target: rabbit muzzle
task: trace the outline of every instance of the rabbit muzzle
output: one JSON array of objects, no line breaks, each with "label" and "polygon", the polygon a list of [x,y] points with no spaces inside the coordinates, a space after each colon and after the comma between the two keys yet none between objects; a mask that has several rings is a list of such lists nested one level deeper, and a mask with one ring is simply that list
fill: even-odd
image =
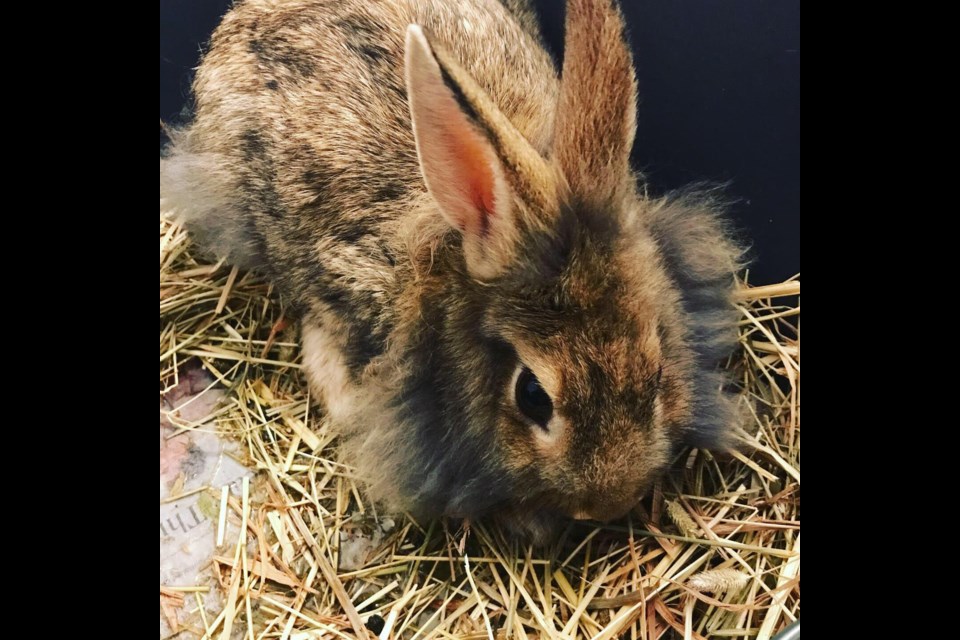
[{"label": "rabbit muzzle", "polygon": [[577,501],[574,507],[567,510],[566,514],[575,520],[593,520],[606,522],[617,519],[627,514],[639,501],[643,492],[633,493],[617,493],[616,495],[606,494],[607,495],[593,494]]},{"label": "rabbit muzzle", "polygon": [[631,502],[612,505],[592,505],[586,508],[580,509],[568,514],[573,520],[592,520],[605,522],[617,519],[627,514],[635,504],[632,500]]}]

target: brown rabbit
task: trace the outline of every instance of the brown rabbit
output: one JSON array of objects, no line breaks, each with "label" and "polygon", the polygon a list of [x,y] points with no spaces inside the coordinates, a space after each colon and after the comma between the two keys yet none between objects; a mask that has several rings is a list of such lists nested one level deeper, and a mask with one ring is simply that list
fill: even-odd
[{"label": "brown rabbit", "polygon": [[730,296],[740,254],[707,194],[648,199],[628,163],[635,132],[636,83],[621,14],[611,0],[568,0],[562,80],[544,49],[533,13],[522,1],[362,0],[248,0],[233,7],[216,31],[195,79],[195,121],[175,136],[160,167],[161,198],[209,248],[242,266],[261,270],[274,280],[302,316],[303,364],[312,388],[343,435],[344,457],[364,479],[370,496],[387,507],[425,517],[497,515],[518,529],[540,537],[560,517],[609,519],[628,512],[682,444],[721,445],[735,414],[714,365],[735,342]]}]

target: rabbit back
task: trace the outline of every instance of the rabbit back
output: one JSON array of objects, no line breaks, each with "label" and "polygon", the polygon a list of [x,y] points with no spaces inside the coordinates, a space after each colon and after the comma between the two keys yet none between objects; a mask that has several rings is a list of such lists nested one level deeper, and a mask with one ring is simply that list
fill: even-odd
[{"label": "rabbit back", "polygon": [[[176,133],[161,163],[161,196],[209,246],[235,263],[266,270],[292,300],[306,304],[319,297],[350,298],[338,281],[355,279],[357,271],[372,271],[388,282],[397,247],[390,246],[394,228],[425,190],[418,166],[403,75],[404,35],[408,23],[422,24],[463,63],[520,131],[543,152],[549,145],[558,74],[540,43],[534,18],[524,2],[508,2],[516,14],[496,0],[361,2],[331,2],[324,0],[250,1],[235,6],[216,30],[194,81],[195,115],[192,125]],[[351,274],[336,271],[337,260],[351,262]]]}]

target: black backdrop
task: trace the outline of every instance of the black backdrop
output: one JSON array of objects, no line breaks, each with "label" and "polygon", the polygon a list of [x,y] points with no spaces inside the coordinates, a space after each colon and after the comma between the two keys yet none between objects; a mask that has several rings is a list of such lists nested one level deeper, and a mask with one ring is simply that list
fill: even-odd
[{"label": "black backdrop", "polygon": [[[729,182],[728,194],[736,199],[731,213],[752,244],[752,282],[760,284],[782,280],[800,271],[799,34],[799,0],[620,0],[631,36],[640,87],[639,128],[633,155],[634,165],[644,171],[655,194],[698,180]],[[177,123],[188,100],[191,75],[203,45],[229,5],[229,0],[160,0],[160,118]],[[563,4],[560,0],[534,0],[550,47],[558,59],[562,56]]]}]

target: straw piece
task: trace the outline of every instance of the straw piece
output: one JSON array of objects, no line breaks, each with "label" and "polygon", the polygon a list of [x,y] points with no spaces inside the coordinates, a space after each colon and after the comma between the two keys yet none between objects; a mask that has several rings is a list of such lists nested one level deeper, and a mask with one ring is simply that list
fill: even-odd
[{"label": "straw piece", "polygon": [[399,613],[407,604],[411,598],[415,595],[418,585],[414,584],[412,589],[402,596],[394,605],[391,609],[386,620],[383,628],[379,636],[379,640],[388,640]]},{"label": "straw piece", "polygon": [[[319,594],[317,590],[307,587],[303,587],[300,582],[291,578],[284,573],[272,566],[259,561],[254,561],[249,567],[249,572],[256,575],[293,588],[304,588],[308,593]],[[218,555],[213,557],[213,560],[231,568],[235,566],[232,558],[224,556]]]},{"label": "straw piece", "polygon": [[229,491],[229,487],[225,485],[221,487],[221,494],[218,524],[216,538],[216,545],[218,548],[223,546],[224,542],[226,527],[227,507],[228,503]]},{"label": "straw piece", "polygon": [[230,294],[230,292],[236,279],[239,269],[237,266],[233,266],[231,270],[216,307],[215,315],[219,315],[225,307]]},{"label": "straw piece", "polygon": [[682,505],[678,501],[668,500],[665,501],[667,514],[671,520],[686,537],[702,537],[699,535],[700,529]]},{"label": "straw piece", "polygon": [[781,284],[752,287],[743,287],[737,290],[734,295],[734,299],[738,301],[749,301],[760,300],[766,298],[771,298],[800,295],[800,282],[796,280],[792,280]]},{"label": "straw piece", "polygon": [[291,516],[304,541],[308,544],[313,552],[315,561],[324,575],[325,579],[343,608],[355,632],[362,638],[367,636],[366,629],[337,575],[303,521],[298,512],[292,511]]},{"label": "straw piece", "polygon": [[[784,589],[780,589],[775,592],[772,604],[761,626],[756,640],[769,640],[775,630],[781,614],[785,609],[785,603],[791,591]],[[791,581],[795,580],[799,572],[800,566],[799,556],[800,548],[800,535],[797,533],[794,549],[796,555],[785,563],[779,574],[777,583],[778,589],[784,586]]]},{"label": "straw piece", "polygon": [[699,573],[688,579],[687,586],[699,592],[719,594],[730,592],[738,592],[748,583],[750,576],[740,571],[729,568],[704,571]]}]

